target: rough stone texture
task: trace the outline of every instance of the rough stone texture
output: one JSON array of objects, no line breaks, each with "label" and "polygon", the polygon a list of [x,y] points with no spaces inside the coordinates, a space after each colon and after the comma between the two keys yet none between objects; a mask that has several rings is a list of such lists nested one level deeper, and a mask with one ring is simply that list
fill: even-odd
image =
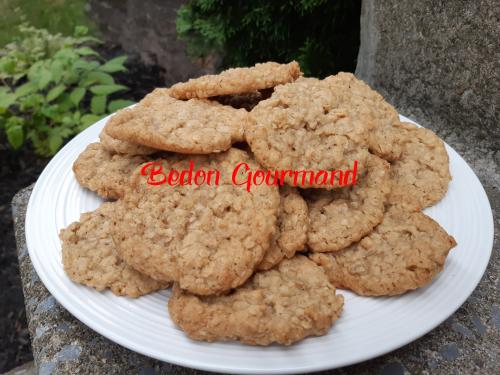
[{"label": "rough stone texture", "polygon": [[7,372],[2,374],[3,375],[36,375],[36,370],[35,365],[33,361],[31,361],[21,366],[19,366]]},{"label": "rough stone texture", "polygon": [[164,69],[165,85],[169,86],[174,83],[205,74],[214,73],[219,61],[218,57],[212,56],[205,59],[194,61],[187,56],[185,44],[177,39],[176,28],[176,13],[183,0],[90,0],[88,14],[96,21],[103,36],[107,43],[120,45],[126,52],[139,55],[142,61],[147,64],[158,65]]},{"label": "rough stone texture", "polygon": [[[401,113],[416,119],[424,126],[429,127],[454,146],[469,162],[473,160],[484,175],[490,175],[497,188],[500,183],[499,165],[500,161],[500,55],[500,8],[495,0],[481,0],[475,1],[459,0],[446,2],[401,0],[386,0],[380,1],[364,0],[362,4],[361,27],[361,43],[356,74],[385,96]],[[474,150],[470,145],[472,138],[480,141]],[[472,153],[479,157],[473,158]]]}]

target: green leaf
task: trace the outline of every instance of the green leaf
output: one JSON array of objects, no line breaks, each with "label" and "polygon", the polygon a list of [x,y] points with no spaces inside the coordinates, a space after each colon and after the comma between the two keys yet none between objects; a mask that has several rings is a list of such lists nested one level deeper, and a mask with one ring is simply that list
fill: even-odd
[{"label": "green leaf", "polygon": [[45,88],[50,82],[52,79],[52,74],[49,70],[43,69],[42,69],[38,78],[38,88],[41,89]]},{"label": "green leaf", "polygon": [[6,130],[7,139],[9,143],[14,149],[18,149],[23,145],[24,141],[24,134],[23,127],[20,125],[16,125],[12,126],[9,126]]},{"label": "green leaf", "polygon": [[15,96],[18,98],[31,94],[37,91],[37,86],[32,82],[28,82],[18,87],[15,92]]},{"label": "green leaf", "polygon": [[60,148],[63,142],[63,140],[59,133],[53,132],[49,137],[48,141],[48,145],[50,153],[52,155],[56,153]]},{"label": "green leaf", "polygon": [[85,96],[86,90],[85,88],[81,87],[77,87],[71,92],[70,97],[71,102],[76,106],[78,106],[80,102],[83,98]]},{"label": "green leaf", "polygon": [[51,105],[53,106],[44,106],[40,109],[40,113],[46,117],[50,119],[55,121],[59,121],[61,115],[59,111],[59,107],[55,105]]},{"label": "green leaf", "polygon": [[75,52],[82,56],[91,56],[89,55],[95,56],[99,56],[99,55],[96,51],[89,47],[81,47],[76,49],[75,48]]},{"label": "green leaf", "polygon": [[58,98],[57,102],[57,106],[60,112],[62,113],[73,110],[75,107],[74,103],[71,101],[70,96],[67,92],[65,92]]},{"label": "green leaf", "polygon": [[97,115],[93,114],[85,114],[87,115],[83,115],[80,119],[81,127],[80,125],[80,130],[82,130],[95,123],[100,120],[102,116]]},{"label": "green leaf", "polygon": [[46,97],[46,100],[49,102],[55,99],[65,91],[66,87],[65,85],[60,85],[56,86],[49,91]]},{"label": "green leaf", "polygon": [[[59,134],[62,136],[60,137],[66,138],[74,134],[74,129],[70,128],[72,127],[67,127],[65,128],[60,128],[59,130]],[[78,121],[76,121],[70,119],[71,123],[72,124],[76,124],[80,122]],[[78,119],[79,120],[79,116]]]},{"label": "green leaf", "polygon": [[51,72],[53,81],[56,83],[60,81],[62,77],[64,70],[63,64],[61,61],[57,60],[56,60],[52,62],[50,70]]},{"label": "green leaf", "polygon": [[126,69],[123,64],[127,60],[127,56],[120,56],[110,60],[98,68],[102,71],[110,73],[122,71],[126,70]]},{"label": "green leaf", "polygon": [[79,123],[80,121],[81,114],[80,111],[75,111],[73,114],[73,120],[75,123]]},{"label": "green leaf", "polygon": [[[67,115],[62,117],[61,122],[62,124],[69,128],[70,127],[73,125],[73,120],[71,116]],[[59,128],[58,130],[60,130]]]},{"label": "green leaf", "polygon": [[95,84],[93,83],[107,85],[114,84],[114,78],[109,74],[104,72],[98,71],[94,71],[90,72],[82,79],[81,84],[83,86],[88,86],[91,84]]},{"label": "green leaf", "polygon": [[0,108],[2,109],[6,109],[16,101],[16,95],[12,93],[4,93],[0,94]]},{"label": "green leaf", "polygon": [[102,42],[101,40],[95,37],[89,36],[85,36],[81,37],[78,37],[78,43],[81,44],[86,43],[101,44]]},{"label": "green leaf", "polygon": [[122,85],[112,84],[110,85],[96,85],[91,87],[90,90],[93,93],[97,95],[107,95],[120,91],[127,90],[128,88]]},{"label": "green leaf", "polygon": [[135,104],[135,102],[128,100],[119,99],[117,100],[112,100],[108,105],[108,112],[112,113],[117,111],[118,110],[129,106]]},{"label": "green leaf", "polygon": [[37,114],[37,112],[40,108],[40,107],[45,101],[45,96],[38,93],[35,93],[25,96],[18,100],[19,108],[21,112],[29,112],[27,113],[34,111],[33,116]]},{"label": "green leaf", "polygon": [[88,61],[81,59],[76,61],[73,64],[73,69],[84,70],[88,71],[92,71],[98,67],[99,67],[99,63],[95,61]]},{"label": "green leaf", "polygon": [[0,60],[0,71],[2,71],[10,75],[14,74],[16,66],[16,61],[13,59],[6,58]]},{"label": "green leaf", "polygon": [[75,37],[79,37],[84,36],[88,34],[88,27],[87,27],[83,25],[79,25],[75,27],[74,31],[74,35]]},{"label": "green leaf", "polygon": [[106,108],[107,96],[105,95],[98,95],[100,96],[96,96],[92,97],[91,102],[91,109],[92,113],[97,114],[103,114]]},{"label": "green leaf", "polygon": [[78,58],[78,56],[74,51],[73,49],[69,48],[64,48],[57,51],[53,57],[53,58],[66,60],[70,60]]},{"label": "green leaf", "polygon": [[41,73],[41,72],[44,68],[43,67],[43,61],[37,61],[30,66],[27,72],[28,79],[31,81],[38,81],[40,77]]}]

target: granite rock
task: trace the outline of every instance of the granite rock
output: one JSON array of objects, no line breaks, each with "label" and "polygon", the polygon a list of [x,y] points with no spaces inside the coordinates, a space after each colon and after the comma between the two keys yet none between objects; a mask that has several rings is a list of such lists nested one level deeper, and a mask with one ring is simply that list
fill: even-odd
[{"label": "granite rock", "polygon": [[429,0],[418,1],[404,0],[364,0],[362,4],[361,27],[361,41],[356,74],[379,91],[405,115],[412,115],[432,128],[444,124],[441,135],[453,140],[456,133],[466,138],[473,136],[480,140],[482,149],[474,152],[484,152],[484,160],[489,159],[487,167],[490,174],[496,174],[495,179],[499,184],[500,111],[500,8],[495,0],[482,0],[474,1],[460,0],[444,2]]}]

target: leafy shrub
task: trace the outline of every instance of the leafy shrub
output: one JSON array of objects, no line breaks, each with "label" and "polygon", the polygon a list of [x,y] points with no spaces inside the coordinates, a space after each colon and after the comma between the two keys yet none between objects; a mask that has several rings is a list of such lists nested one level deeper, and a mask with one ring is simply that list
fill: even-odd
[{"label": "leafy shrub", "polygon": [[214,52],[223,56],[223,66],[246,66],[269,60],[287,62],[294,59],[298,60],[306,74],[322,77],[341,71],[354,71],[359,44],[360,0],[341,0],[331,1],[323,0],[279,1],[256,0],[252,1],[234,0],[192,0],[179,9],[177,17],[177,32],[179,37],[187,42],[189,54],[200,59]]},{"label": "leafy shrub", "polygon": [[22,38],[11,43],[0,51],[0,129],[4,129],[9,144],[15,149],[20,148],[27,140],[31,141],[37,153],[45,156],[52,155],[57,152],[65,140],[81,131],[108,113],[132,103],[125,100],[109,100],[107,96],[128,89],[115,83],[113,73],[124,71],[125,56],[121,56],[105,62],[91,46],[99,41],[88,35],[85,27],[77,27],[73,36],[54,35],[43,29],[38,29],[24,24],[18,27]]},{"label": "leafy shrub", "polygon": [[97,28],[87,13],[88,0],[0,0],[0,48],[11,42],[15,37],[19,36],[19,31],[17,26],[23,22],[28,22],[34,27],[46,29],[51,33],[60,33],[64,35],[72,35],[75,25],[85,25],[93,33],[98,32]]}]

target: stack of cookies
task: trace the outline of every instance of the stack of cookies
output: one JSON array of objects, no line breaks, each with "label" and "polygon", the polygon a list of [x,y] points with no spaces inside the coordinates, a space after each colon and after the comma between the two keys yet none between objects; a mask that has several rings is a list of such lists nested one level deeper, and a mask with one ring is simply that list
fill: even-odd
[{"label": "stack of cookies", "polygon": [[[120,296],[137,297],[165,288],[173,288],[168,304],[169,316],[191,338],[204,341],[235,340],[254,345],[291,344],[306,337],[326,334],[340,315],[344,301],[335,288],[348,289],[362,296],[392,296],[427,285],[442,270],[447,255],[456,242],[433,220],[422,213],[422,209],[438,202],[445,194],[451,177],[444,143],[431,131],[401,122],[396,111],[381,96],[351,74],[342,73],[322,79],[302,77],[299,65],[269,62],[249,68],[236,68],[153,91],[134,107],[117,112],[106,124],[97,143],[90,144],[75,161],[73,169],[79,184],[109,201],[61,231],[63,265],[70,279],[101,291],[107,289]],[[248,190],[232,182],[232,171],[241,162],[253,169],[327,171],[351,167],[355,161],[359,165],[357,183],[351,186],[298,184],[285,178],[279,186],[262,184]],[[144,174],[144,165],[153,161],[167,170],[203,169],[220,171],[218,185],[149,184]]]}]

